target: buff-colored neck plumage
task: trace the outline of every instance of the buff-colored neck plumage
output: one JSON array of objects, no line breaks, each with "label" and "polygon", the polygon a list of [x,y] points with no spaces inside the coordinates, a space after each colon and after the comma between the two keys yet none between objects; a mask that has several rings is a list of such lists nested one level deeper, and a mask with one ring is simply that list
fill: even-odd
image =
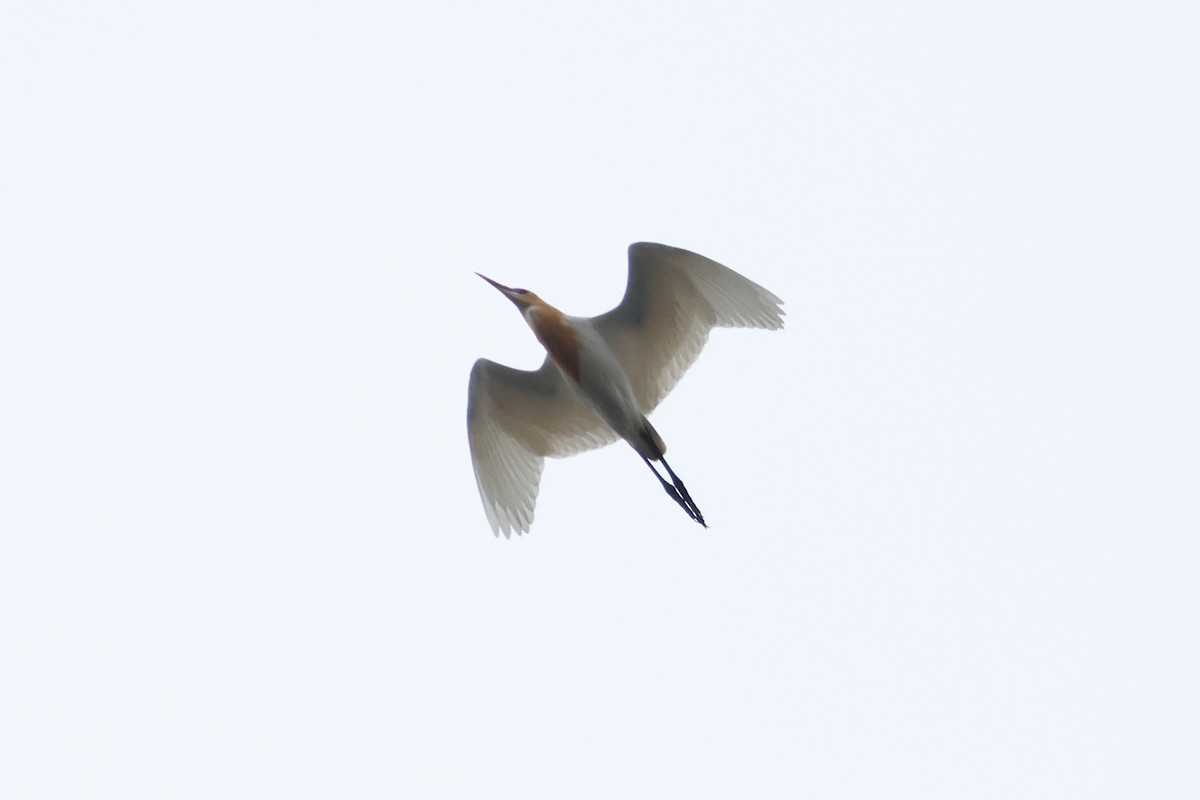
[{"label": "buff-colored neck plumage", "polygon": [[525,311],[525,316],[535,335],[561,370],[579,383],[580,379],[580,363],[578,334],[566,320],[563,313],[539,298],[535,298]]}]

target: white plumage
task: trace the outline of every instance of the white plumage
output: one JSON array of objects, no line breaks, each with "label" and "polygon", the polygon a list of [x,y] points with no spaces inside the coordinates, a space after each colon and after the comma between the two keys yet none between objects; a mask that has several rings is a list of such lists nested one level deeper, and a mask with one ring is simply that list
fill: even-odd
[{"label": "white plumage", "polygon": [[531,525],[544,457],[564,457],[626,439],[646,461],[663,461],[675,485],[658,476],[665,489],[697,522],[705,523],[689,494],[662,457],[666,447],[645,417],[665,398],[699,354],[713,327],[782,328],[782,301],[766,289],[714,261],[688,251],[659,244],[643,243],[630,245],[628,283],[620,305],[595,318],[569,317],[526,290],[512,289],[485,278],[515,303],[549,354],[539,370],[524,372],[480,358],[471,371],[468,401],[468,434],[476,479],[488,520],[496,534],[526,533]]}]

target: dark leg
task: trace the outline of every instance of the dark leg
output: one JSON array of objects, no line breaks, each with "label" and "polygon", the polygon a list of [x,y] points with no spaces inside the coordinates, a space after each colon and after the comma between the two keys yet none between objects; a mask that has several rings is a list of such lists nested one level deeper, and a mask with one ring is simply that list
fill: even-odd
[{"label": "dark leg", "polygon": [[665,461],[661,459],[671,478],[673,483],[668,483],[658,472],[649,460],[643,456],[644,461],[654,474],[668,495],[678,503],[692,519],[707,529],[707,525],[701,513],[684,486]]},{"label": "dark leg", "polygon": [[707,528],[702,513],[691,497],[683,483],[675,474],[665,459],[660,457],[660,459],[672,480],[675,487],[694,512],[694,519]]}]

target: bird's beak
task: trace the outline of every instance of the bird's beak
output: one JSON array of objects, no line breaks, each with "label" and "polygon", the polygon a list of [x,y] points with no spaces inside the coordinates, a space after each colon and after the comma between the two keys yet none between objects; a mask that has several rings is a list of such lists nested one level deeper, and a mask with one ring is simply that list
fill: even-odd
[{"label": "bird's beak", "polygon": [[498,290],[521,310],[528,306],[527,294],[519,293],[513,289],[497,282],[477,272],[478,275]]},{"label": "bird's beak", "polygon": [[509,295],[512,293],[512,289],[497,282],[477,272],[474,274],[476,274],[504,294]]}]

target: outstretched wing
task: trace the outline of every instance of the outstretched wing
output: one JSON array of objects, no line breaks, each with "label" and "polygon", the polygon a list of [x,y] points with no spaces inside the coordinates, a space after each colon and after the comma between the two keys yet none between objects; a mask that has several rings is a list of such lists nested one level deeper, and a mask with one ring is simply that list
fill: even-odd
[{"label": "outstretched wing", "polygon": [[624,297],[617,307],[594,319],[595,326],[613,350],[630,380],[636,400],[643,414],[649,414],[673,388],[700,353],[713,327],[743,327],[778,329],[783,327],[782,301],[766,289],[713,260],[688,251],[655,243],[638,243],[630,246],[628,282]]},{"label": "outstretched wing", "polygon": [[487,517],[496,535],[528,532],[532,519],[545,456],[562,457],[610,444],[620,437],[566,385],[556,366],[547,358],[540,369],[533,371],[517,370],[483,358],[476,361],[470,376],[467,413],[468,435],[476,480]]}]

